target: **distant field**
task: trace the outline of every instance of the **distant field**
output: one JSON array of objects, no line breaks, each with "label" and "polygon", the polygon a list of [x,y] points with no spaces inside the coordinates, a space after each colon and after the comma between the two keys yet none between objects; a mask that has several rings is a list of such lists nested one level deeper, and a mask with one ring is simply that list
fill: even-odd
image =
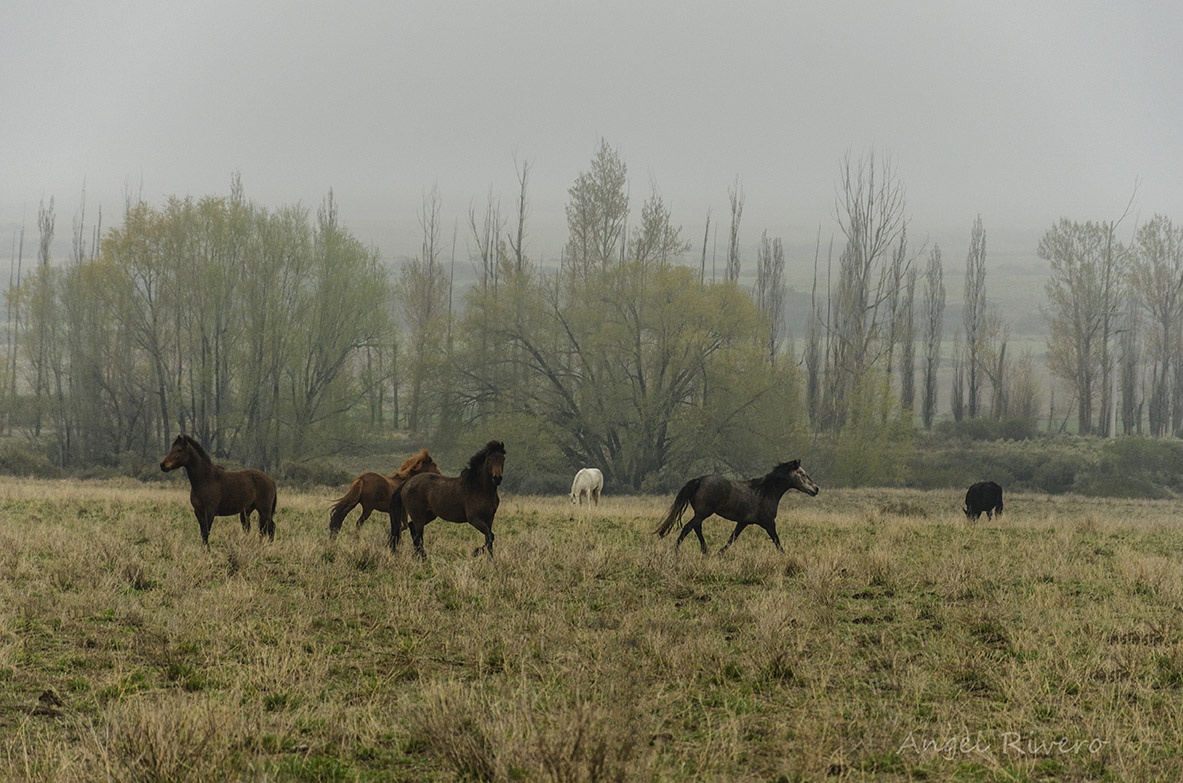
[{"label": "distant field", "polygon": [[[496,560],[468,556],[480,539],[473,529],[436,521],[426,529],[427,563],[388,554],[384,514],[355,534],[352,516],[335,544],[327,539],[327,507],[334,494],[281,492],[275,543],[262,543],[229,518],[216,521],[206,554],[187,503],[187,486],[0,480],[0,779],[48,781],[298,780],[676,781],[915,780],[1178,780],[1183,772],[1183,539],[1177,503],[1009,495],[1003,520],[966,526],[957,492],[826,491],[813,500],[792,492],[782,501],[779,529],[788,554],[777,553],[761,530],[750,527],[726,555],[705,557],[650,534],[670,498],[606,498],[597,511],[573,512],[564,498],[505,497],[496,522]],[[704,528],[713,551],[723,544],[731,525],[711,519]]]}]

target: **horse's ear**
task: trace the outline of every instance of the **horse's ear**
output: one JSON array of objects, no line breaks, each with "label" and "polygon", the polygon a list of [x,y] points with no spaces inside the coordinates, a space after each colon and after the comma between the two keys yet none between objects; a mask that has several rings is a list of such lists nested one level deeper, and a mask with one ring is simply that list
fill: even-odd
[{"label": "horse's ear", "polygon": [[801,465],[800,459],[794,459],[796,460],[791,460],[788,464],[790,470],[794,471],[799,469]]}]

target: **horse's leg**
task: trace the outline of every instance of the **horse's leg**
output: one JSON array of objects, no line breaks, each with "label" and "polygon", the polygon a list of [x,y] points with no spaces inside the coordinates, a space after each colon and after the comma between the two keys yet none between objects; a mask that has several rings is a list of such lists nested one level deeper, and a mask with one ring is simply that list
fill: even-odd
[{"label": "horse's leg", "polygon": [[351,505],[347,507],[334,507],[330,515],[330,525],[329,523],[330,538],[334,540],[342,527],[345,518],[354,506]]},{"label": "horse's leg", "polygon": [[240,511],[240,522],[244,532],[249,532],[250,528],[250,520],[247,508]]},{"label": "horse's leg", "polygon": [[732,543],[734,543],[742,531],[750,523],[746,522],[737,522],[737,523],[731,535],[728,540],[718,552],[721,554],[726,551]]},{"label": "horse's leg", "polygon": [[[417,520],[412,517],[409,526],[417,559],[426,560],[426,553],[423,544],[423,536],[426,520]],[[392,521],[392,526],[398,523]]]},{"label": "horse's leg", "polygon": [[473,550],[473,556],[480,554],[482,550],[486,550],[491,559],[493,555],[493,547],[494,535],[491,529],[491,523],[487,523],[482,519],[470,519],[470,524],[484,535],[485,541],[484,545]]},{"label": "horse's leg", "polygon": [[684,526],[675,544],[675,550],[679,547],[682,541],[692,531],[696,534],[700,542],[700,547],[703,554],[707,554],[707,550],[701,527],[705,516],[700,516],[696,513]]},{"label": "horse's leg", "polygon": [[766,525],[762,525],[779,552],[784,552],[783,548],[776,530],[775,519]]},{"label": "horse's leg", "polygon": [[390,531],[388,540],[392,553],[396,553],[400,538],[402,528],[396,514],[390,512]]},{"label": "horse's leg", "polygon": [[194,510],[197,518],[204,547],[209,551],[209,537],[212,524],[212,515],[206,515],[199,511]]},{"label": "horse's leg", "polygon": [[373,510],[370,506],[363,505],[363,509],[362,513],[358,519],[356,524],[356,528],[359,532],[363,524],[370,516]]},{"label": "horse's leg", "polygon": [[707,547],[702,530],[702,523],[706,517],[701,518],[697,518],[697,523],[694,528],[694,530],[699,540],[701,553],[705,556],[708,552]]}]

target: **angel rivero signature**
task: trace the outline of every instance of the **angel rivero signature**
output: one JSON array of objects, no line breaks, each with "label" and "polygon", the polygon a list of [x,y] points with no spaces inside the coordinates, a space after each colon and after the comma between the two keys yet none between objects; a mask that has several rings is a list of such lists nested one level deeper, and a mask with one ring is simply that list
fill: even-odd
[{"label": "angel rivero signature", "polygon": [[1015,731],[1005,731],[992,736],[980,731],[975,734],[968,734],[943,737],[931,737],[919,736],[911,732],[898,748],[897,753],[932,754],[949,760],[974,755],[989,755],[997,752],[1007,756],[1047,756],[1087,754],[1099,753],[1110,744],[1110,740],[1101,738],[1074,738],[1062,735],[1058,736],[1039,737]]}]

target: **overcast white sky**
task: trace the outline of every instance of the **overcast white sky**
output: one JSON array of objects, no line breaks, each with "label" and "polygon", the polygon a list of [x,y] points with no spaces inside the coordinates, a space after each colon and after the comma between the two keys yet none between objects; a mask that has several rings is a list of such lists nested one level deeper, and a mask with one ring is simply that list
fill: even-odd
[{"label": "overcast white sky", "polygon": [[840,158],[872,147],[893,157],[908,194],[911,239],[940,242],[948,269],[963,266],[972,220],[981,213],[988,237],[988,264],[1033,263],[1039,237],[1056,219],[1116,219],[1137,184],[1136,217],[1164,213],[1183,224],[1183,4],[1176,2],[948,2],[846,2],[632,0],[463,2],[431,0],[309,2],[201,1],[70,2],[6,0],[0,27],[0,259],[24,221],[27,260],[35,243],[37,203],[54,195],[61,259],[86,186],[88,224],[101,204],[106,226],[117,221],[129,188],[156,204],[169,195],[225,195],[237,170],[251,199],[270,208],[300,202],[314,208],[332,188],[345,225],[392,260],[417,251],[421,236],[416,217],[425,192],[437,185],[447,225],[459,222],[461,258],[469,205],[483,206],[490,187],[510,215],[517,190],[515,159],[530,161],[530,254],[556,258],[564,242],[567,189],[588,166],[601,137],[617,148],[628,166],[635,211],[656,182],[685,237],[700,244],[706,211],[725,229],[728,188],[739,178],[746,201],[742,239],[753,245],[764,230],[787,241],[791,264],[809,265],[820,225],[824,244],[833,231],[835,183]]}]

